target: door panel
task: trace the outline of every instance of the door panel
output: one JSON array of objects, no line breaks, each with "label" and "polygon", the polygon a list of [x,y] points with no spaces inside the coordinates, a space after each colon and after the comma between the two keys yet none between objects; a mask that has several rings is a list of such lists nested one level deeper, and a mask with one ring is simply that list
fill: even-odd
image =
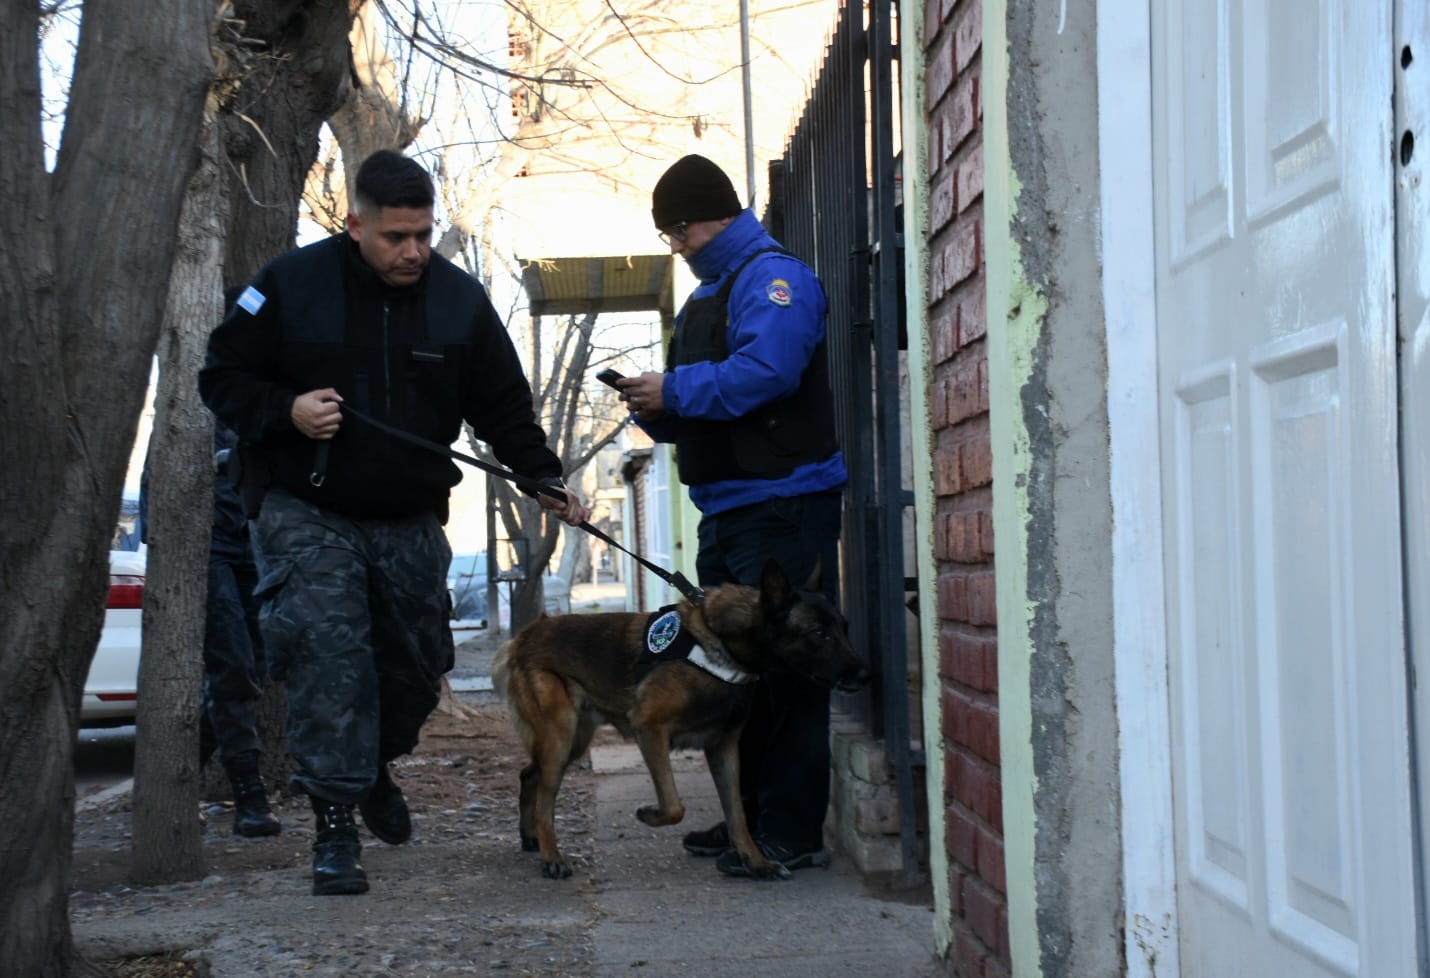
[{"label": "door panel", "polygon": [[1327,514],[1352,516],[1342,479],[1352,464],[1339,433],[1344,329],[1334,323],[1329,327],[1311,327],[1252,355],[1253,425],[1252,465],[1264,467],[1256,500],[1258,589],[1267,595],[1271,606],[1259,618],[1259,714],[1262,719],[1268,918],[1272,933],[1294,947],[1335,963],[1339,973],[1356,974],[1356,930],[1352,854],[1357,848],[1350,805],[1350,746],[1355,738],[1343,692],[1354,682],[1355,661],[1347,654],[1354,637],[1346,634],[1348,586],[1340,574],[1350,560]]},{"label": "door panel", "polygon": [[1402,624],[1393,285],[1394,257],[1389,14],[1335,0],[1218,0],[1214,5],[1175,0],[1153,6],[1158,337],[1175,826],[1182,976],[1192,978],[1413,975],[1415,937],[1407,691]]},{"label": "door panel", "polygon": [[1334,70],[1326,70],[1336,52],[1329,20],[1337,4],[1324,2],[1292,10],[1287,3],[1249,1],[1245,8],[1245,72],[1247,213],[1252,224],[1270,218],[1285,208],[1304,205],[1315,194],[1333,190],[1339,183],[1338,125]]},{"label": "door panel", "polygon": [[1185,452],[1177,471],[1199,473],[1195,484],[1185,479],[1178,488],[1183,522],[1177,536],[1191,543],[1182,577],[1181,605],[1187,608],[1181,646],[1185,651],[1181,703],[1186,718],[1182,758],[1189,790],[1185,805],[1188,870],[1201,886],[1234,907],[1248,907],[1248,793],[1245,684],[1237,680],[1245,668],[1244,647],[1240,640],[1242,615],[1240,582],[1234,570],[1240,530],[1237,515],[1236,451],[1230,374],[1227,366],[1214,365],[1205,377],[1179,390],[1179,442]]}]

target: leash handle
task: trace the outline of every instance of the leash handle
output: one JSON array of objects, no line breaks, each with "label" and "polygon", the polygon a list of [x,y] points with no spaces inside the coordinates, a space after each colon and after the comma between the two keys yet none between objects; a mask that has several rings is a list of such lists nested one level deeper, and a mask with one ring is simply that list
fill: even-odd
[{"label": "leash handle", "polygon": [[[341,406],[342,411],[398,439],[463,462],[510,482],[533,494],[544,495],[562,502],[567,498],[564,492],[512,471],[455,450],[375,419],[344,402]],[[656,565],[625,547],[587,521],[583,521],[578,528],[625,553],[677,590],[697,607],[703,605],[705,596],[702,589],[693,584],[678,571],[670,571]],[[328,442],[320,442],[320,449],[326,449]]]}]

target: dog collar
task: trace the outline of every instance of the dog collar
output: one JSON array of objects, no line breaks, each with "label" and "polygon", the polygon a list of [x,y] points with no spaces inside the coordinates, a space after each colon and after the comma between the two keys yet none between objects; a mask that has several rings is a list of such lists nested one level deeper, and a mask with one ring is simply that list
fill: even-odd
[{"label": "dog collar", "polygon": [[755,682],[758,677],[739,668],[722,648],[717,647],[713,650],[709,650],[697,643],[692,645],[687,661],[716,677],[728,683],[741,685]]},{"label": "dog collar", "polygon": [[697,642],[674,606],[668,606],[652,614],[648,619],[641,665],[643,674],[661,663],[684,660],[727,683],[741,685],[754,682],[759,677],[740,668],[723,648],[716,642],[709,648]]}]

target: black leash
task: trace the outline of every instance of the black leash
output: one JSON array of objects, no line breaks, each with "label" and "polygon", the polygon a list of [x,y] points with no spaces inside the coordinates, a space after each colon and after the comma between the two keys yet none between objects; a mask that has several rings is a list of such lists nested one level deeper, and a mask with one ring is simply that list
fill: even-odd
[{"label": "black leash", "polygon": [[[560,490],[514,472],[492,464],[374,419],[344,402],[340,407],[343,415],[350,415],[395,438],[466,463],[514,484],[532,495],[544,495],[559,501],[566,501],[566,494]],[[661,568],[623,546],[587,521],[582,521],[579,528],[630,556],[640,564],[676,589],[696,606],[702,605],[705,597],[703,590],[689,581],[683,574]],[[325,473],[328,442],[324,440],[318,443],[318,453],[312,478],[315,485],[320,485]]]}]

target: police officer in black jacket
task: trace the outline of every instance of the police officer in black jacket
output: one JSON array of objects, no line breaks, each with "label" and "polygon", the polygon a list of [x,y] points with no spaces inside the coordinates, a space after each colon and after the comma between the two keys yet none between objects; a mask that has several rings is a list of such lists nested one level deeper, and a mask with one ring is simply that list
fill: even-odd
[{"label": "police officer in black jacket", "polygon": [[282,256],[260,271],[212,336],[199,382],[202,399],[246,444],[247,479],[266,482],[256,526],[263,571],[257,591],[269,668],[287,684],[289,749],[296,761],[295,787],[309,794],[317,820],[313,893],[362,893],[368,889],[353,813],[355,805],[372,834],[394,845],[411,837],[408,807],[388,771],[388,762],[415,747],[421,726],[437,703],[441,677],[454,663],[445,578],[451,555],[442,527],[448,515],[448,495],[461,476],[452,460],[381,432],[343,407],[442,445],[453,443],[465,419],[501,462],[518,473],[565,491],[564,503],[542,496],[542,504],[572,526],[585,521],[586,507],[560,480],[561,467],[534,415],[531,392],[512,343],[481,285],[430,249],[434,194],[431,178],[416,162],[382,150],[362,163],[346,232]]}]

